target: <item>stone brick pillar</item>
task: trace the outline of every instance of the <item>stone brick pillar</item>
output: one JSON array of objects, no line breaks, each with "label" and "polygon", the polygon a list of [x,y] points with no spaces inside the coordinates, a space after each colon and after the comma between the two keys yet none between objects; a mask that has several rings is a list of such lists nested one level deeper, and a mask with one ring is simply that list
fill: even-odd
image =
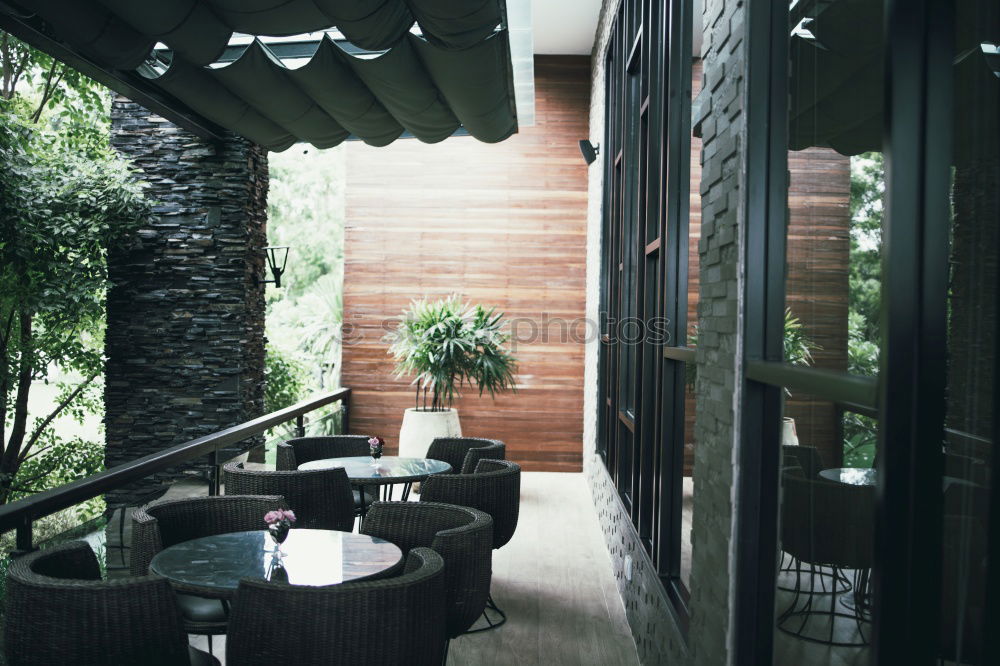
[{"label": "stone brick pillar", "polygon": [[[110,467],[250,419],[263,414],[264,374],[264,277],[268,175],[267,150],[234,135],[219,145],[199,138],[121,96],[112,107],[112,146],[132,160],[150,186],[146,192],[154,204],[154,217],[138,231],[134,248],[108,257],[109,275],[113,285],[107,296],[106,465]],[[137,503],[158,493],[166,479],[206,468],[194,463],[107,496],[109,503]],[[250,441],[226,451],[234,455],[256,442]]]}]

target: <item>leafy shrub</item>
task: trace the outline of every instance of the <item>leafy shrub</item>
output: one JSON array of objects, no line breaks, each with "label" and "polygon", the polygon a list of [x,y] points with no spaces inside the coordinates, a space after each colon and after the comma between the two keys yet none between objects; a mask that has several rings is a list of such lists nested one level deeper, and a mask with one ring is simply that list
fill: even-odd
[{"label": "leafy shrub", "polygon": [[277,349],[270,347],[266,350],[265,363],[265,412],[269,413],[283,409],[292,405],[301,400],[305,392],[308,379],[306,371],[298,361]]},{"label": "leafy shrub", "polygon": [[[851,467],[872,467],[877,446],[877,420],[852,412],[845,412],[843,419],[843,449],[844,465]],[[853,374],[865,376],[874,376],[878,374],[879,358],[879,345],[866,338],[866,323],[861,313],[852,311],[849,315],[848,324],[848,370]]]},{"label": "leafy shrub", "polygon": [[[505,347],[509,339],[502,322],[503,314],[481,305],[470,306],[462,302],[456,294],[437,301],[415,300],[401,316],[396,331],[386,337],[391,342],[390,353],[395,357],[398,376],[414,375],[417,408],[429,411],[443,411],[449,407],[464,385],[477,384],[480,396],[487,391],[492,398],[496,393],[515,388],[516,360]],[[432,397],[428,409],[428,392]]]}]

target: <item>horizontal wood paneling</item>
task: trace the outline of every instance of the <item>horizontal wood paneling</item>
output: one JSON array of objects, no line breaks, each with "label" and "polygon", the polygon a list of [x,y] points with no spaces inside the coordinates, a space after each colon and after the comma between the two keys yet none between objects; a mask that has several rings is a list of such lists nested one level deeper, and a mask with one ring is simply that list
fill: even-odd
[{"label": "horizontal wood paneling", "polygon": [[396,446],[403,410],[414,405],[414,394],[408,378],[396,379],[383,334],[411,299],[459,293],[471,301],[498,306],[515,325],[515,352],[520,362],[517,394],[480,398],[472,391],[457,402],[465,435],[499,438],[508,444],[508,456],[529,470],[574,471],[581,470],[584,336],[586,231],[587,171],[576,142],[588,135],[590,58],[540,56],[535,58],[537,123],[500,144],[483,144],[470,137],[455,137],[433,146],[407,139],[379,149],[352,142],[347,149],[344,308],[345,335],[341,381],[353,389],[351,431],[378,434],[386,438],[390,451]]},{"label": "horizontal wood paneling", "polygon": [[[804,332],[821,348],[813,352],[814,367],[846,372],[847,366],[847,345],[849,298],[850,225],[850,159],[826,148],[812,148],[802,151],[791,151],[788,156],[790,179],[788,196],[789,226],[787,235],[786,304],[803,325]],[[800,443],[818,448],[827,467],[839,466],[842,459],[842,438],[838,412],[831,402],[812,400],[809,396],[794,394],[786,399],[785,415],[795,419]]]}]

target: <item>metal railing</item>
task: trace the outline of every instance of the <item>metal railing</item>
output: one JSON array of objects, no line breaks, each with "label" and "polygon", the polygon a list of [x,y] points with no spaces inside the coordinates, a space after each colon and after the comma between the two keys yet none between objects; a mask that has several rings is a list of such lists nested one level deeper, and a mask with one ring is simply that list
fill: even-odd
[{"label": "metal railing", "polygon": [[240,442],[295,418],[297,437],[305,434],[305,414],[335,402],[341,402],[342,430],[348,432],[348,411],[351,388],[342,388],[335,391],[302,401],[289,407],[228,428],[142,457],[59,487],[44,491],[0,507],[0,534],[16,529],[16,547],[18,551],[30,551],[33,547],[32,529],[34,521],[121,487],[129,483],[197,458],[208,456],[212,471],[208,494],[217,495],[220,488],[219,449]]}]

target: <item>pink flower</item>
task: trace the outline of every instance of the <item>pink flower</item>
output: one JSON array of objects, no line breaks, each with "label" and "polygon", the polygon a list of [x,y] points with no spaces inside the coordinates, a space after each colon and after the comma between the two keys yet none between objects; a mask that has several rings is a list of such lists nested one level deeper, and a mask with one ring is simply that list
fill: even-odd
[{"label": "pink flower", "polygon": [[384,441],[381,437],[377,436],[373,436],[367,441],[372,449],[380,448],[384,446]]},{"label": "pink flower", "polygon": [[285,522],[290,524],[296,522],[296,517],[293,511],[289,510],[278,509],[267,512],[264,517],[264,521],[269,525]]}]

